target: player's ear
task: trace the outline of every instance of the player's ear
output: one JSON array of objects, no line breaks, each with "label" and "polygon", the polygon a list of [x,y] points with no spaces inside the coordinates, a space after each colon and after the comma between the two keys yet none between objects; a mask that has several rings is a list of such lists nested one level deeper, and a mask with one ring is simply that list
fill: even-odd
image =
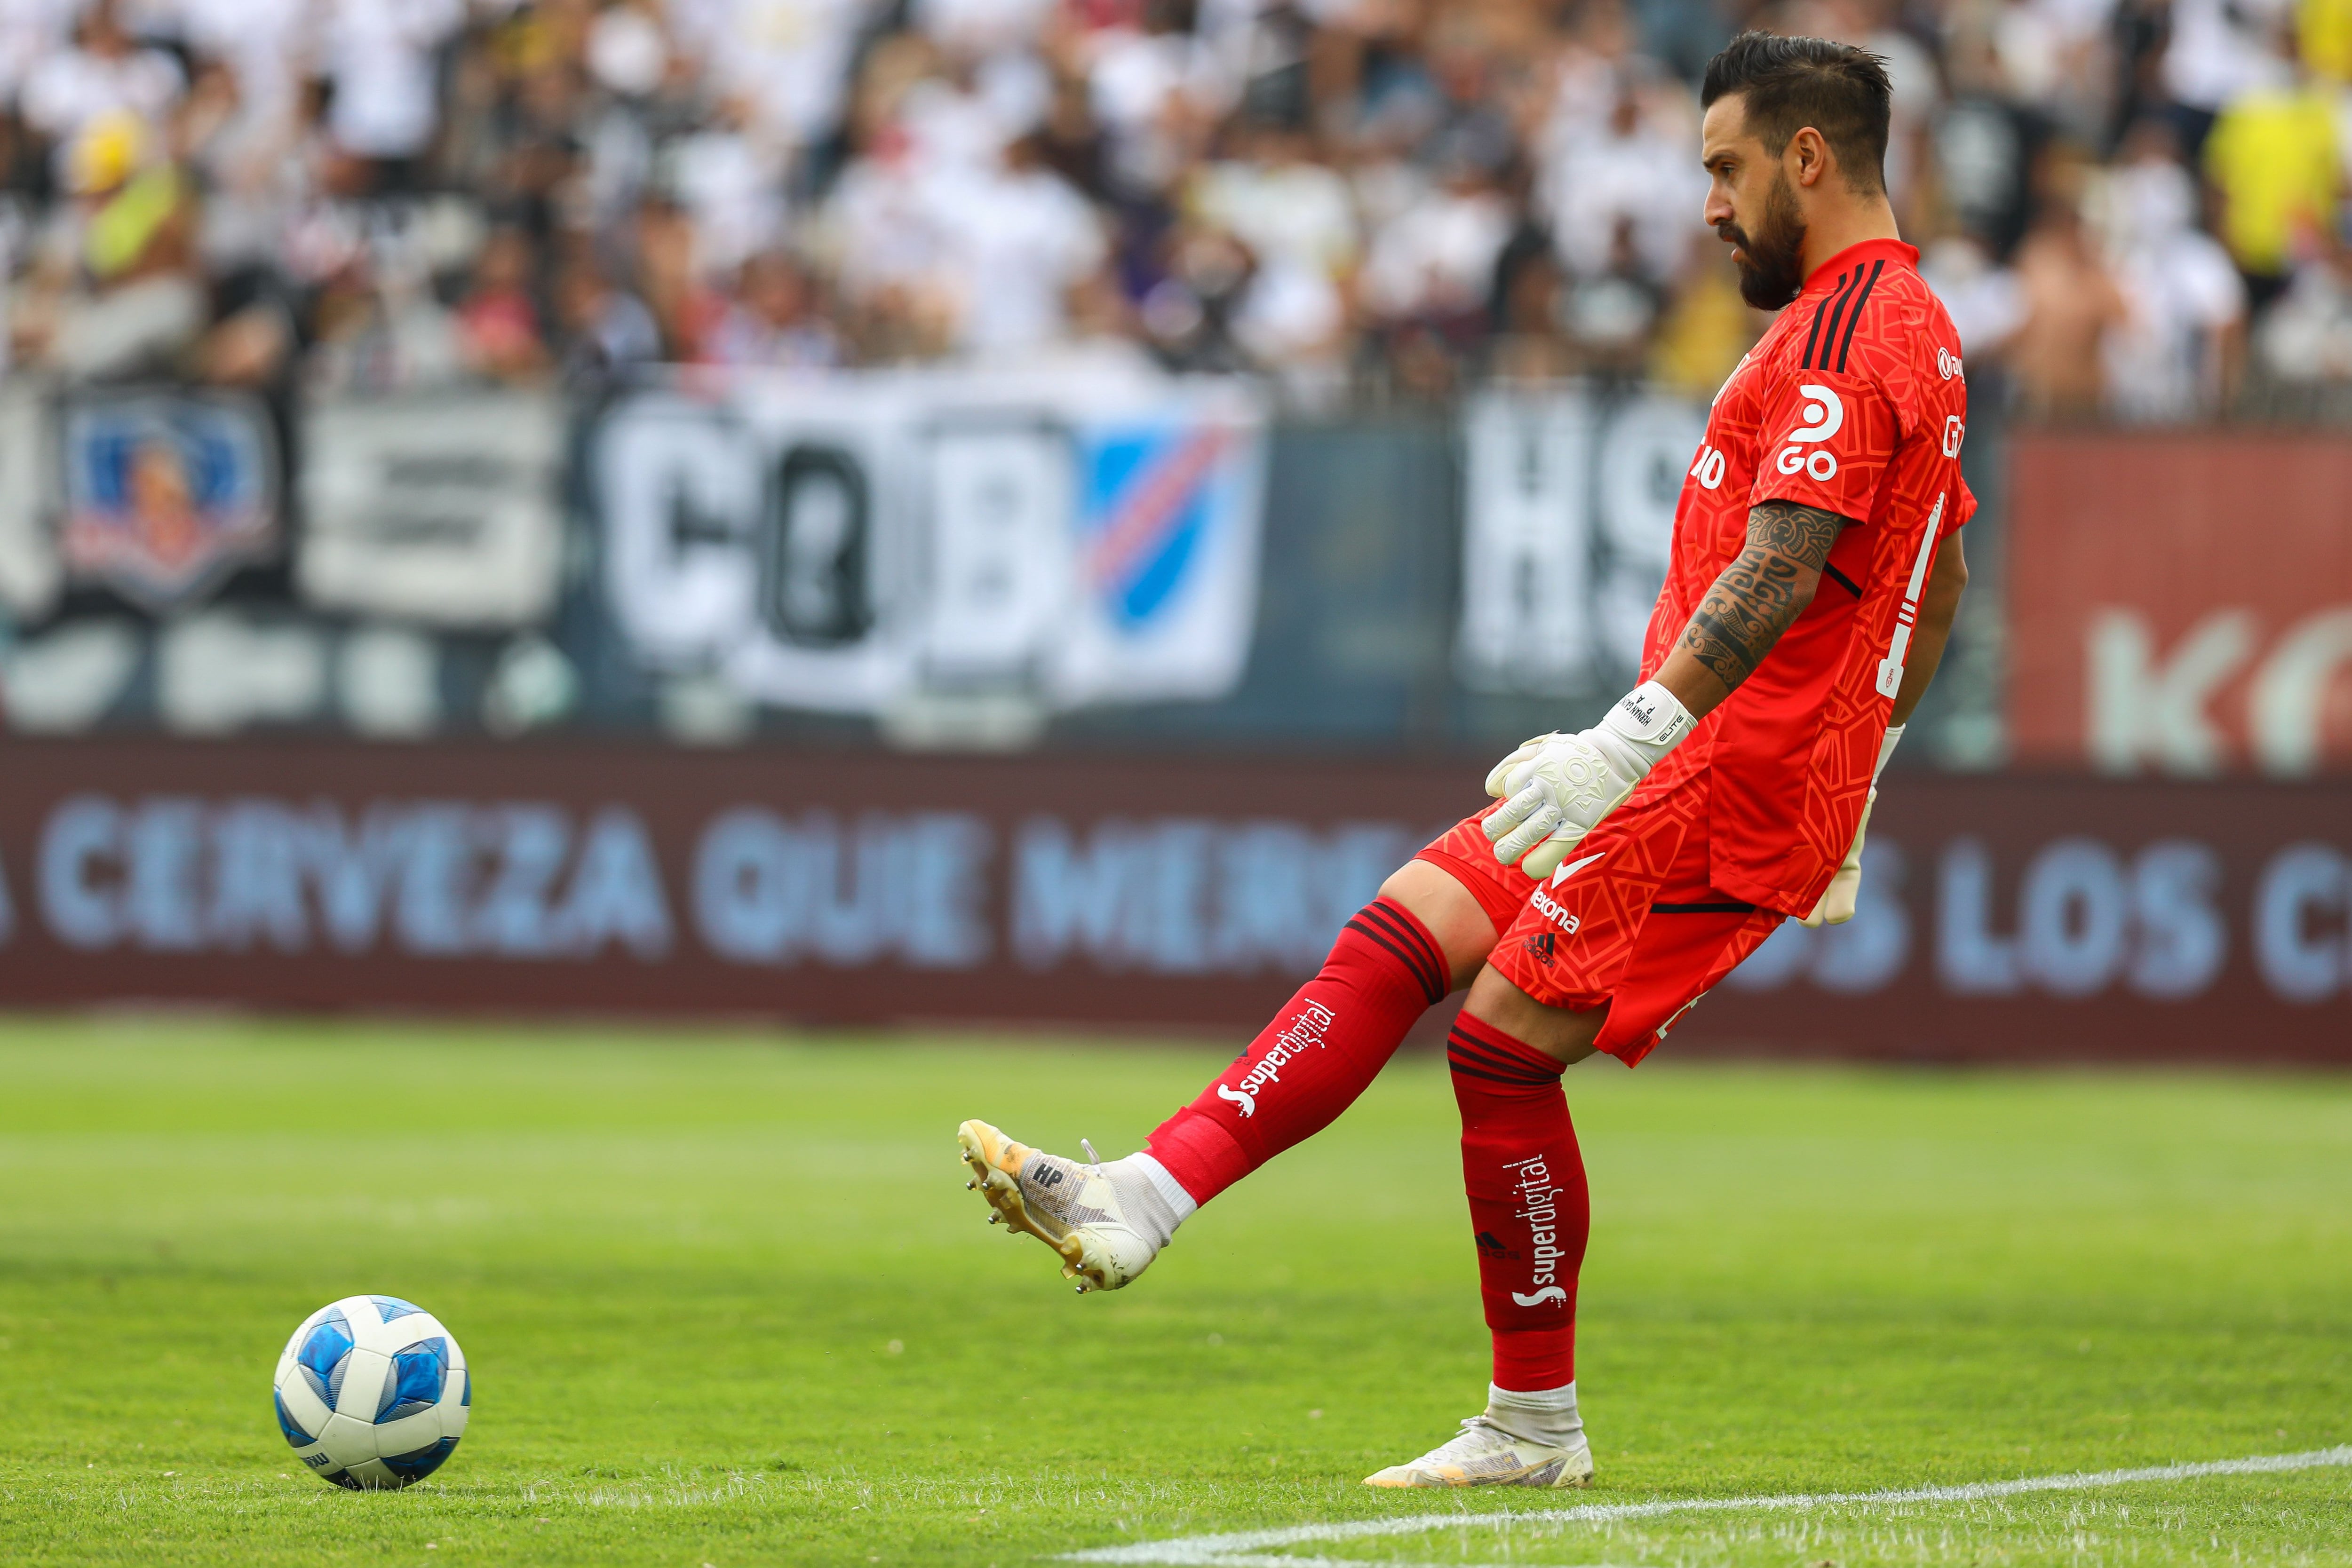
[{"label": "player's ear", "polygon": [[1815,128],[1808,126],[1801,129],[1791,136],[1785,155],[1789,176],[1800,187],[1811,188],[1821,183],[1832,171],[1832,156],[1825,139]]}]

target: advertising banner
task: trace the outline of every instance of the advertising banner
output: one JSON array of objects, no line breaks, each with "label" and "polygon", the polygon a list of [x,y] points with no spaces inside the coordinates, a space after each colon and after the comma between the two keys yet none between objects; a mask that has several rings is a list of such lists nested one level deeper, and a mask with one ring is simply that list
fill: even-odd
[{"label": "advertising banner", "polygon": [[2352,791],[2318,785],[2116,783],[2099,779],[1895,777],[1874,810],[1858,918],[1819,932],[1787,924],[1700,1009],[1711,1034],[1898,1060],[2352,1061]]},{"label": "advertising banner", "polygon": [[51,611],[63,587],[64,572],[54,528],[58,472],[56,425],[48,401],[37,387],[22,381],[0,382],[0,606],[22,618],[39,618]]},{"label": "advertising banner", "polygon": [[1685,472],[1697,456],[1706,413],[1699,405],[1653,393],[1610,399],[1571,384],[1550,389],[1488,391],[1471,399],[1465,413],[1465,491],[1461,629],[1455,660],[1463,680],[1474,688],[1535,694],[1574,692],[1620,677],[1638,665],[1644,632],[1668,564],[1673,519]]},{"label": "advertising banner", "polygon": [[2018,760],[2121,773],[2155,772],[2193,777],[2248,770],[2283,779],[2352,770],[2352,443],[2326,434],[2229,431],[2146,434],[2021,434],[2013,443],[2010,568],[2011,736]]},{"label": "advertising banner", "polygon": [[1093,371],[1051,377],[912,371],[840,377],[779,375],[634,395],[616,404],[595,429],[589,482],[604,542],[604,596],[637,660],[655,670],[717,672],[748,698],[784,707],[875,715],[934,697],[1000,697],[1051,712],[1100,704],[1220,696],[1241,678],[1255,614],[1265,416],[1241,382]]},{"label": "advertising banner", "polygon": [[[822,1024],[1070,1025],[1142,1032],[1252,1030],[1316,966],[1339,925],[1437,829],[1480,803],[1477,767],[1076,758],[940,758],[515,746],[387,747],[90,741],[14,743],[0,812],[0,1002],[34,1007],[146,999],[278,1007],[730,1015]],[[1787,927],[1674,1030],[1673,1052],[1759,1049],[1915,1061],[2352,1061],[2352,805],[2342,787],[1897,778],[1876,812],[1861,917],[1832,931]]]},{"label": "advertising banner", "polygon": [[442,626],[484,628],[531,625],[543,622],[554,608],[563,552],[561,476],[568,416],[564,404],[550,393],[455,392],[410,400],[330,400],[304,409],[299,480],[304,525],[296,576],[304,599],[321,608]]}]

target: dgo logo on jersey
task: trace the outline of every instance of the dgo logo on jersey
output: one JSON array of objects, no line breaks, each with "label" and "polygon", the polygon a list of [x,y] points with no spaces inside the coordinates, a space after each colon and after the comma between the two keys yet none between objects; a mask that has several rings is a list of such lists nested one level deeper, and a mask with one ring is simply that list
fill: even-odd
[{"label": "dgo logo on jersey", "polygon": [[1838,468],[1834,456],[1823,449],[1806,454],[1801,447],[1826,442],[1842,429],[1846,418],[1841,396],[1833,390],[1811,382],[1798,388],[1806,402],[1805,422],[1787,434],[1788,444],[1779,453],[1775,465],[1782,474],[1794,475],[1801,470],[1819,483],[1833,477]]}]

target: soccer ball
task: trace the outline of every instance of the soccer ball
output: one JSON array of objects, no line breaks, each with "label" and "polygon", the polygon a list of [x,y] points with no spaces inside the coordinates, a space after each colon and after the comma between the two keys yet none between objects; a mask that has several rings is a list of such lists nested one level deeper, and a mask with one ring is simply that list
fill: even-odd
[{"label": "soccer ball", "polygon": [[405,1300],[362,1294],[338,1301],[312,1314],[294,1332],[278,1358],[274,1380],[276,1414],[281,1430],[302,1461],[323,1479],[351,1490],[400,1489],[432,1473],[446,1459],[465,1430],[470,1411],[471,1379],[457,1343],[436,1319]]}]

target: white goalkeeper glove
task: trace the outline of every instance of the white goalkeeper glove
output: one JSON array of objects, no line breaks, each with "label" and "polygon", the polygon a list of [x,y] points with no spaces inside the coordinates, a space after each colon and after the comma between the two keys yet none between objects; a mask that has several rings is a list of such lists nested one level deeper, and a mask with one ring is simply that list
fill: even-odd
[{"label": "white goalkeeper glove", "polygon": [[1485,820],[1485,831],[1501,864],[1517,863],[1529,876],[1547,877],[1598,823],[1626,798],[1663,757],[1688,735],[1696,723],[1684,705],[1660,684],[1651,680],[1620,700],[1597,726],[1574,735],[1556,733],[1531,738],[1496,766],[1486,779],[1486,792],[1506,801]]},{"label": "white goalkeeper glove", "polygon": [[1810,928],[1845,924],[1855,916],[1858,900],[1864,841],[1869,819],[1877,795],[1876,783],[1904,731],[1904,726],[1891,726],[1885,734],[1869,792],[1850,848],[1820,900],[1800,924]]}]

